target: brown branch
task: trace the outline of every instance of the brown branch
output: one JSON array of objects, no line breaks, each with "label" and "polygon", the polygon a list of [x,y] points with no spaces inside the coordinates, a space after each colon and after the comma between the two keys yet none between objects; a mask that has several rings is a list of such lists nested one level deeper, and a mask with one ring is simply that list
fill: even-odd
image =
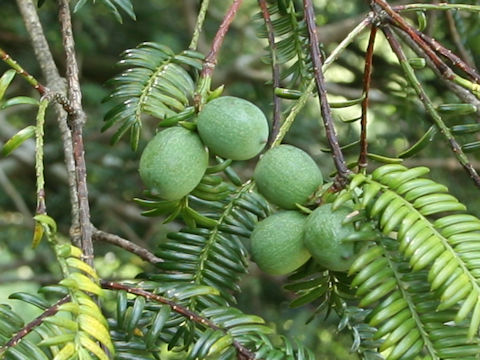
[{"label": "brown branch", "polygon": [[[208,319],[203,317],[196,313],[180,305],[173,301],[161,296],[144,290],[140,288],[136,288],[125,285],[119,283],[101,280],[100,283],[103,289],[118,290],[122,290],[128,293],[143,297],[149,300],[161,303],[167,305],[175,312],[196,323],[210,328],[215,330],[219,330],[228,333],[225,329],[219,326]],[[255,354],[252,352],[239,342],[234,340],[233,345],[236,349],[238,353],[238,358],[242,360],[255,360]]]},{"label": "brown branch", "polygon": [[382,9],[390,18],[393,24],[407,33],[423,50],[439,70],[444,77],[450,80],[454,80],[455,74],[452,69],[445,64],[445,63],[435,52],[422,38],[413,27],[409,25],[407,21],[401,16],[384,0],[371,0],[376,6],[372,6],[372,10],[378,15],[381,20],[382,16],[380,9]]},{"label": "brown branch", "polygon": [[94,241],[100,241],[108,243],[114,245],[132,253],[138,256],[144,260],[153,264],[159,263],[165,261],[162,259],[157,257],[152,253],[146,249],[141,247],[134,243],[128,240],[124,239],[119,236],[99,230],[92,225],[92,237]]},{"label": "brown branch", "polygon": [[422,49],[408,36],[405,33],[398,29],[396,32],[409,47],[419,56],[425,58],[427,64],[435,73],[440,81],[449,89],[454,93],[463,101],[472,105],[476,106],[477,110],[477,114],[480,114],[480,100],[468,90],[461,86],[442,77],[441,73],[435,66],[433,62],[427,57]]},{"label": "brown branch", "polygon": [[68,94],[68,98],[75,112],[69,116],[72,130],[73,154],[75,161],[76,181],[79,211],[79,225],[78,229],[74,230],[72,235],[81,239],[81,246],[86,262],[93,267],[93,251],[92,232],[90,220],[90,211],[88,199],[87,178],[87,172],[84,154],[83,133],[83,127],[86,120],[86,116],[83,110],[81,102],[82,97],[79,80],[78,65],[77,65],[69,4],[69,0],[59,0],[59,17],[61,28],[63,46],[65,50],[66,58],[66,74]]},{"label": "brown branch", "polygon": [[266,0],[258,0],[258,3],[261,9],[267,31],[268,37],[269,47],[271,52],[272,64],[273,92],[273,116],[272,129],[270,133],[267,145],[267,149],[272,143],[278,134],[281,122],[281,102],[279,97],[275,94],[275,89],[280,87],[280,68],[278,62],[276,51],[275,37],[273,25],[270,16]]},{"label": "brown branch", "polygon": [[[31,0],[17,0],[17,4],[19,8],[26,27],[30,37],[35,54],[47,83],[47,87],[58,93],[65,93],[65,86],[64,82],[60,76],[47,42],[44,32],[37,13],[36,7]],[[72,220],[73,228],[78,228],[78,199],[76,187],[75,164],[73,153],[72,140],[70,130],[67,123],[67,113],[63,110],[62,106],[56,104],[54,108],[56,113],[56,117],[61,134],[65,161],[68,177],[68,183],[71,206]],[[81,244],[72,236],[75,246],[81,246]]]},{"label": "brown branch", "polygon": [[447,58],[453,65],[457,67],[463,71],[472,78],[475,82],[480,83],[480,76],[475,68],[472,67],[462,59],[455,54],[450,50],[445,47],[440,43],[436,40],[421,32],[415,29],[414,29],[417,34],[434,50],[441,54],[443,56]]},{"label": "brown branch", "polygon": [[343,154],[340,147],[334,126],[330,107],[327,98],[324,75],[322,71],[322,60],[318,40],[317,29],[315,21],[315,15],[312,0],[304,0],[304,7],[305,17],[309,34],[310,42],[310,49],[313,65],[314,72],[319,98],[320,108],[323,121],[329,146],[332,151],[332,155],[341,185],[342,185],[350,171],[347,167]]},{"label": "brown branch", "polygon": [[46,309],[42,314],[26,325],[11,338],[5,345],[0,348],[0,356],[4,353],[11,347],[15,346],[20,343],[22,339],[37,327],[42,324],[45,319],[54,315],[58,312],[61,305],[70,301],[70,296],[68,295],[58,301],[52,306]]},{"label": "brown branch", "polygon": [[215,68],[217,61],[218,53],[223,43],[225,36],[228,31],[231,24],[243,0],[234,0],[232,5],[228,10],[217,32],[212,43],[211,49],[207,56],[206,56],[201,75],[202,78],[211,77]]},{"label": "brown branch", "polygon": [[372,67],[374,45],[377,31],[377,27],[373,25],[372,26],[365,58],[365,62],[363,84],[363,94],[364,98],[361,105],[362,110],[361,119],[360,154],[358,164],[359,170],[367,166],[367,154],[368,150],[367,133],[367,113],[369,101],[369,93],[371,81]]}]

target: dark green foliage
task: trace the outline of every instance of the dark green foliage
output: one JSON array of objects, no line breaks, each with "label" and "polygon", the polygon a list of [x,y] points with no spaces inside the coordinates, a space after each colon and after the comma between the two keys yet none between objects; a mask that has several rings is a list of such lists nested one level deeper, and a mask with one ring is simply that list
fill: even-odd
[{"label": "dark green foliage", "polygon": [[116,143],[126,132],[130,130],[130,143],[133,150],[137,149],[142,127],[142,114],[148,114],[162,121],[183,111],[192,99],[194,88],[194,83],[190,75],[181,65],[200,69],[203,56],[197,52],[187,50],[175,55],[167,46],[151,42],[140,44],[137,48],[126,51],[120,65],[128,67],[126,71],[112,79],[110,83],[114,88],[113,92],[104,100],[112,102],[111,108],[105,116],[105,124],[102,129],[103,131],[117,124],[121,125],[112,138],[112,143]]},{"label": "dark green foliage", "polygon": [[[135,14],[131,0],[100,0],[101,3],[108,8],[109,12],[112,13],[118,22],[122,23],[123,21],[121,14],[119,10],[121,10],[127,14],[131,19],[135,20],[136,18]],[[74,12],[79,10],[90,0],[77,0],[74,8]],[[41,6],[40,2],[38,6]],[[92,1],[95,3],[95,0]]]},{"label": "dark green foliage", "polygon": [[[312,67],[308,44],[308,36],[306,24],[303,18],[303,13],[300,5],[295,0],[286,0],[284,1],[271,1],[268,9],[272,19],[272,23],[274,30],[274,35],[276,36],[275,51],[273,55],[269,53],[267,62],[272,63],[271,56],[275,56],[276,60],[279,64],[285,64],[286,68],[282,72],[282,79],[288,78],[289,87],[295,89],[304,89],[309,80],[312,78]],[[257,31],[257,35],[261,38],[267,38],[268,34],[263,19],[262,19]]]}]

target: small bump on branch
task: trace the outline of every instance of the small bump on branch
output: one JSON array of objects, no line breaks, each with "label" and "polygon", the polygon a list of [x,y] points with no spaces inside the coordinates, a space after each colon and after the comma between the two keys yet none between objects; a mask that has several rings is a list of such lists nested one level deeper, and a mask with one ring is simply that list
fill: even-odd
[{"label": "small bump on branch", "polygon": [[37,327],[43,323],[46,318],[53,316],[58,312],[61,305],[67,303],[72,299],[69,294],[58,301],[53,305],[45,310],[42,314],[26,325],[13,336],[5,345],[0,348],[0,357],[11,347],[15,346],[20,343],[25,336],[26,336]]}]

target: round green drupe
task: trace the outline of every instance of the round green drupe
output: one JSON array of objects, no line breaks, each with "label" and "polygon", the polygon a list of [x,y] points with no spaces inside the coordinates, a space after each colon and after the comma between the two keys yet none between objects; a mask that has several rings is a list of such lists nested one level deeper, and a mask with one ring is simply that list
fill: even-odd
[{"label": "round green drupe", "polygon": [[251,235],[251,251],[253,259],[263,272],[273,275],[283,275],[291,272],[295,270],[305,263],[311,256],[303,242],[303,230],[306,219],[306,216],[296,211],[283,211],[270,216],[258,223]]},{"label": "round green drupe", "polygon": [[259,192],[269,201],[285,209],[294,209],[296,203],[302,204],[306,203],[310,196],[316,191],[323,181],[322,173],[315,162],[307,153],[300,149],[289,145],[281,145],[271,149],[265,153],[258,163],[254,172],[254,176]]},{"label": "round green drupe", "polygon": [[199,114],[197,120],[197,128],[200,136],[204,143],[212,152],[222,157],[234,160],[246,160],[254,157],[264,148],[267,142],[269,132],[267,119],[261,110],[255,105],[250,102],[243,99],[229,96],[223,96],[215,99],[207,103]]},{"label": "round green drupe", "polygon": [[147,145],[143,152],[140,160],[139,173],[145,185],[152,190],[158,193],[160,197],[166,200],[176,200],[180,199],[186,195],[196,187],[202,178],[208,165],[208,154],[198,135],[195,133],[182,127],[172,127],[158,133]]},{"label": "round green drupe", "polygon": [[354,242],[343,242],[341,241],[356,231],[352,224],[341,225],[345,218],[352,210],[346,207],[342,207],[332,212],[332,204],[327,204],[319,207],[309,215],[305,224],[304,239],[305,245],[311,253],[313,258],[321,265],[330,270],[337,271],[347,271],[354,260],[355,256]]}]

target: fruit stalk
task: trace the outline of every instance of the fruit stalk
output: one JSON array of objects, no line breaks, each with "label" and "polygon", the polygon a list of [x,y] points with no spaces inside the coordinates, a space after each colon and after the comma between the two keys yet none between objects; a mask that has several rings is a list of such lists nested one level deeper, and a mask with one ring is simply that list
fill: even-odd
[{"label": "fruit stalk", "polygon": [[194,98],[195,108],[200,111],[206,100],[206,96],[210,88],[211,78],[217,62],[218,53],[223,43],[224,39],[235,16],[243,0],[234,0],[227,12],[213,40],[211,48],[205,59],[196,92]]},{"label": "fruit stalk", "polygon": [[205,60],[201,75],[202,78],[209,77],[212,75],[217,62],[218,53],[223,43],[223,41],[236,14],[243,0],[235,0],[227,12],[218,30],[212,43],[212,46],[210,51],[206,57]]},{"label": "fruit stalk", "polygon": [[319,44],[313,4],[311,0],[304,0],[304,10],[310,41],[310,50],[313,64],[315,79],[319,96],[319,100],[322,117],[326,132],[328,142],[332,152],[333,161],[338,172],[338,177],[341,182],[345,180],[350,172],[347,166],[342,152],[340,147],[333,122],[330,106],[327,99],[326,89],[324,75],[322,69],[322,58],[318,44]]}]

